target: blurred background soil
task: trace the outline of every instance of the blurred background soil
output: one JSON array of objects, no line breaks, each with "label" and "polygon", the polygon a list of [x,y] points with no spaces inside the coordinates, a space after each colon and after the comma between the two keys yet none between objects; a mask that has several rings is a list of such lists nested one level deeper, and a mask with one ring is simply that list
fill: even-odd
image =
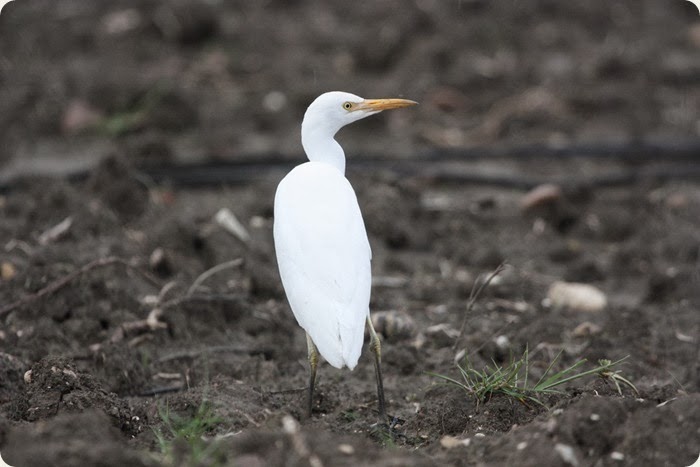
[{"label": "blurred background soil", "polygon": [[[688,466],[700,452],[700,17],[690,1],[640,0],[571,2],[494,0],[357,2],[300,0],[259,2],[16,0],[1,10],[0,31],[0,452],[10,465],[359,465]],[[321,366],[314,419],[303,420],[306,346],[281,289],[272,246],[272,209],[275,186],[290,167],[304,160],[298,133],[305,108],[319,93],[338,89],[369,97],[404,97],[420,101],[420,107],[381,114],[344,129],[337,137],[348,155],[348,177],[356,190],[374,252],[372,308],[381,321],[388,410],[399,421],[392,434],[377,430],[374,372],[367,350],[354,372]],[[528,348],[535,377],[559,354],[559,370],[584,358],[591,367],[600,359],[629,358],[619,368],[640,393],[596,377],[577,382],[538,406],[498,395],[480,405],[459,389],[441,385],[429,372],[456,376],[455,355],[466,353],[477,368],[504,362]],[[205,406],[211,418],[199,458],[182,439],[165,449],[158,435],[171,439],[169,417],[196,417]],[[554,306],[551,285],[559,281],[593,284],[607,299],[604,307]],[[474,286],[504,261],[509,264],[467,311]],[[223,228],[216,214],[238,218],[248,235],[235,235]],[[202,273],[225,262],[228,267],[193,286]]]}]

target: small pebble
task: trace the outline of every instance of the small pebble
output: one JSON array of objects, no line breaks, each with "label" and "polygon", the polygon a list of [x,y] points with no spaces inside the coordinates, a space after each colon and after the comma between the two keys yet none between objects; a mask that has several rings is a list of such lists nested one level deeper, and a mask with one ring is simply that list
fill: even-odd
[{"label": "small pebble", "polygon": [[560,443],[557,443],[554,448],[556,452],[560,455],[561,459],[567,464],[576,467],[580,465],[574,450],[571,446]]},{"label": "small pebble", "polygon": [[294,434],[299,432],[300,428],[299,424],[293,417],[289,415],[285,415],[282,420],[282,427],[284,432],[288,434]]},{"label": "small pebble", "polygon": [[595,287],[587,284],[556,281],[550,287],[547,294],[548,303],[555,309],[568,309],[573,311],[592,312],[601,312],[607,305],[607,298],[605,294]]},{"label": "small pebble", "polygon": [[0,277],[4,280],[9,280],[13,278],[16,274],[16,269],[13,263],[5,261],[0,266]]},{"label": "small pebble", "polygon": [[272,91],[264,96],[262,105],[267,111],[275,113],[279,112],[285,108],[287,104],[288,100],[286,95],[279,91]]},{"label": "small pebble", "polygon": [[623,453],[615,451],[614,451],[610,454],[610,458],[613,460],[619,461],[623,461],[625,459],[625,455]]},{"label": "small pebble", "polygon": [[559,186],[552,184],[544,184],[536,187],[521,198],[520,203],[521,209],[526,212],[538,208],[555,204],[562,198],[562,191]]},{"label": "small pebble", "polygon": [[340,444],[337,448],[340,453],[347,455],[351,455],[355,453],[355,450],[353,446],[349,444]]},{"label": "small pebble", "polygon": [[511,344],[509,339],[508,336],[503,335],[499,335],[495,340],[495,342],[499,349],[500,349],[504,350],[509,348]]},{"label": "small pebble", "polygon": [[675,193],[668,196],[665,201],[668,207],[674,209],[680,209],[686,207],[688,204],[688,199],[686,195],[682,193]]},{"label": "small pebble", "polygon": [[139,11],[133,8],[126,9],[115,11],[104,16],[101,22],[101,30],[107,35],[119,35],[127,33],[137,28],[143,23],[143,19]]},{"label": "small pebble", "polygon": [[461,439],[448,435],[441,437],[440,443],[442,447],[447,449],[451,449],[462,446],[469,446],[471,441],[470,438]]},{"label": "small pebble", "polygon": [[602,331],[602,327],[598,325],[587,321],[580,324],[574,328],[573,333],[572,331],[573,336],[578,337],[583,337],[598,334]]},{"label": "small pebble", "polygon": [[169,275],[172,271],[171,265],[165,252],[163,248],[157,247],[159,248],[154,249],[149,258],[149,265],[151,270],[161,275]]}]

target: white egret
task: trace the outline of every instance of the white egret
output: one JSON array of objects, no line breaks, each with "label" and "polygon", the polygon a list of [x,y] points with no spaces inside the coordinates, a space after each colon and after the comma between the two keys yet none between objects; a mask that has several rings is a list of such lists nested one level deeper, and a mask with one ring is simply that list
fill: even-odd
[{"label": "white egret", "polygon": [[274,211],[274,240],[280,275],[290,306],[299,325],[306,331],[310,372],[307,412],[311,415],[319,352],[333,367],[354,369],[358,361],[363,343],[365,323],[369,327],[371,349],[375,357],[379,413],[382,418],[386,417],[381,368],[381,345],[369,316],[371,277],[371,251],[362,217],[355,193],[345,176],[345,153],[333,136],[345,125],[385,110],[416,105],[414,101],[402,99],[365,99],[346,92],[328,92],[315,99],[304,115],[301,132],[302,144],[309,161],[296,167],[280,182],[275,196]]}]

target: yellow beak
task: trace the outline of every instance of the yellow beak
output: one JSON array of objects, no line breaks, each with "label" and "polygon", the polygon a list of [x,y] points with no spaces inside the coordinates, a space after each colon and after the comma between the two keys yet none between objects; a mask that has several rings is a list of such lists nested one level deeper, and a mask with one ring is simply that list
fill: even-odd
[{"label": "yellow beak", "polygon": [[416,105],[419,103],[411,100],[390,98],[392,99],[366,99],[357,105],[356,110],[360,110],[376,112],[392,109],[401,108]]}]

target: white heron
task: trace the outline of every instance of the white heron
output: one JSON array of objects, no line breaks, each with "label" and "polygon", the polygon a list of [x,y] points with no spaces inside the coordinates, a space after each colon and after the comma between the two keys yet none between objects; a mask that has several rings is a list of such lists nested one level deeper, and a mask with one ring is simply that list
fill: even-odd
[{"label": "white heron", "polygon": [[361,213],[354,190],[345,176],[345,153],[333,137],[343,126],[381,111],[415,105],[414,101],[403,99],[365,99],[349,93],[336,91],[323,94],[313,101],[304,115],[301,132],[302,144],[309,161],[294,168],[280,183],[276,192],[274,206],[274,241],[281,279],[291,308],[298,323],[306,332],[310,370],[307,412],[311,415],[319,352],[331,366],[339,368],[347,367],[352,370],[357,364],[363,344],[365,323],[369,327],[371,349],[374,353],[380,418],[386,417],[381,368],[381,346],[369,315],[371,280],[371,251]]}]

